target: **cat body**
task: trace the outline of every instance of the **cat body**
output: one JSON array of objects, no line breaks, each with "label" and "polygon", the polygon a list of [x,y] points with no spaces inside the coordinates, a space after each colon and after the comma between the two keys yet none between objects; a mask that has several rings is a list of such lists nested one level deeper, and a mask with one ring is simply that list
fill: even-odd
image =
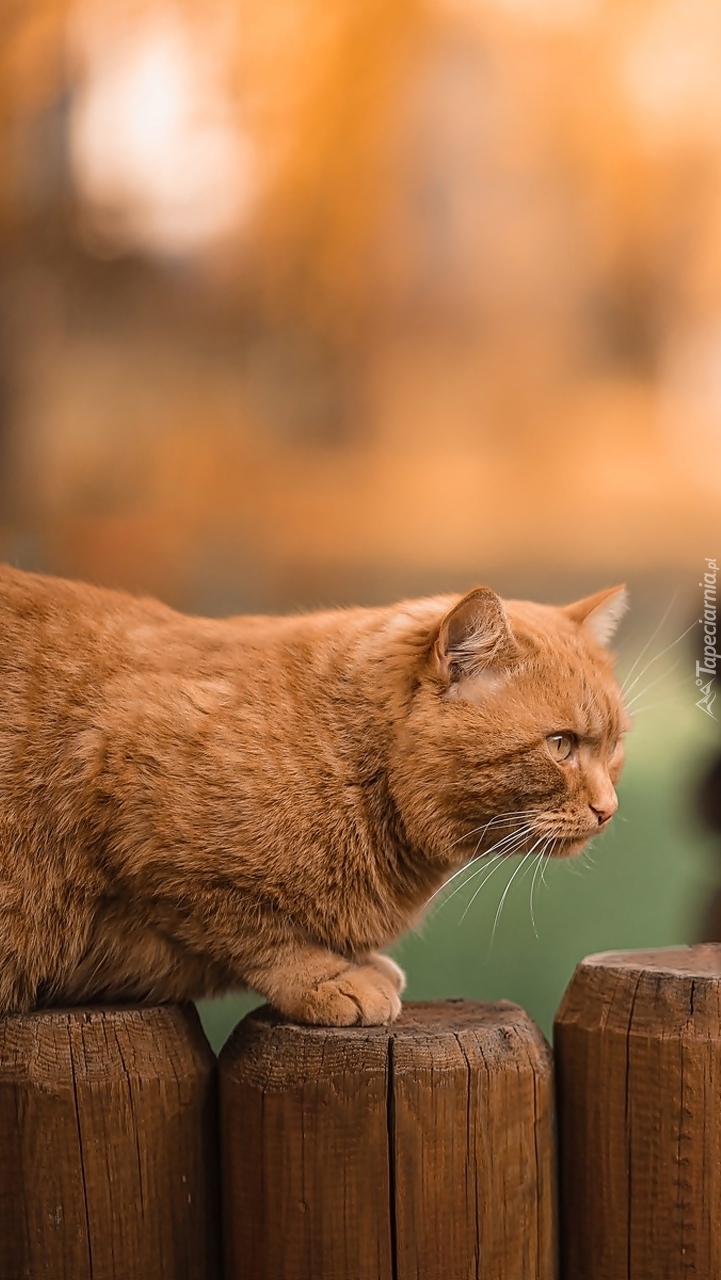
[{"label": "cat body", "polygon": [[[433,892],[470,856],[482,856],[498,837],[503,815],[532,814],[526,845],[545,840],[547,852],[573,852],[611,817],[622,754],[623,708],[603,641],[622,607],[621,591],[602,593],[567,610],[501,600],[488,588],[376,609],[354,609],[291,617],[212,620],[184,616],[157,602],[2,567],[0,590],[0,1012],[102,999],[188,1000],[248,985],[296,1020],[337,1024],[385,1022],[397,1015],[403,974],[378,951],[416,921]],[[547,749],[548,734],[575,739],[575,775]]]}]

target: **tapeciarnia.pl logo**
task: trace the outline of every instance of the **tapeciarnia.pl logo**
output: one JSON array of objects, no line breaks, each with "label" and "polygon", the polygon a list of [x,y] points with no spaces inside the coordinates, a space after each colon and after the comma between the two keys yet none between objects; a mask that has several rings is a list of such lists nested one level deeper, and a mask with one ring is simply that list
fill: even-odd
[{"label": "tapeciarnia.pl logo", "polygon": [[696,661],[696,684],[702,695],[695,705],[716,720],[713,706],[716,696],[716,690],[712,688],[717,672],[718,655],[716,646],[717,630],[716,583],[718,570],[716,560],[706,558],[707,570],[704,574],[703,581],[699,583],[703,590],[703,608],[702,615],[699,619],[703,629],[703,662]]}]

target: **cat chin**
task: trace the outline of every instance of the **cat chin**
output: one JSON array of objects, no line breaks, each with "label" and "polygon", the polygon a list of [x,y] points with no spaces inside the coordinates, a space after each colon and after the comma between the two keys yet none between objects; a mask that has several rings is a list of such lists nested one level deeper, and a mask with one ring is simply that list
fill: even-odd
[{"label": "cat chin", "polygon": [[583,851],[596,833],[590,835],[575,837],[567,837],[560,840],[554,849],[552,856],[554,858],[565,858],[575,856]]}]

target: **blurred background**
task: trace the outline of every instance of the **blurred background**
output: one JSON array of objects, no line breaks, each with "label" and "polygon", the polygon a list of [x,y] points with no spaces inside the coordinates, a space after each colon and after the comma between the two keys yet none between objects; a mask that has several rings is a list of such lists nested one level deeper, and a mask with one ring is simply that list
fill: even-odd
[{"label": "blurred background", "polygon": [[[5,0],[0,26],[0,557],[16,565],[155,594],[180,609],[210,614],[368,604],[486,582],[504,593],[560,602],[626,580],[633,610],[621,634],[620,667],[639,696],[617,821],[586,862],[550,866],[544,885],[520,872],[493,927],[513,861],[468,904],[479,882],[437,901],[425,926],[398,946],[412,998],[459,995],[518,999],[546,1029],[577,960],[593,950],[672,944],[721,933],[711,905],[721,870],[716,781],[698,794],[721,747],[718,721],[698,707],[695,668],[704,571],[721,550],[721,12],[714,0],[277,0],[265,6],[233,0]],[[202,1007],[216,1046],[248,1002],[236,997]]]}]

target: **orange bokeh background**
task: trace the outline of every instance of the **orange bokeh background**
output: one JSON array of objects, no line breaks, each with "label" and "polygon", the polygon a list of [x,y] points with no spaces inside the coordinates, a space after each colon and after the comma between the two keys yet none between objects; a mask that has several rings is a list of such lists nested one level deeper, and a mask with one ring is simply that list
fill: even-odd
[{"label": "orange bokeh background", "polygon": [[670,575],[695,590],[699,562],[718,553],[721,460],[721,13],[713,0],[372,0],[327,6],[312,0],[278,0],[267,6],[220,3],[38,0],[4,8],[0,70],[0,234],[4,264],[0,297],[0,554],[20,564],[157,593],[174,603],[215,612],[375,599],[486,580],[542,592],[555,580],[597,586],[611,579]]}]

